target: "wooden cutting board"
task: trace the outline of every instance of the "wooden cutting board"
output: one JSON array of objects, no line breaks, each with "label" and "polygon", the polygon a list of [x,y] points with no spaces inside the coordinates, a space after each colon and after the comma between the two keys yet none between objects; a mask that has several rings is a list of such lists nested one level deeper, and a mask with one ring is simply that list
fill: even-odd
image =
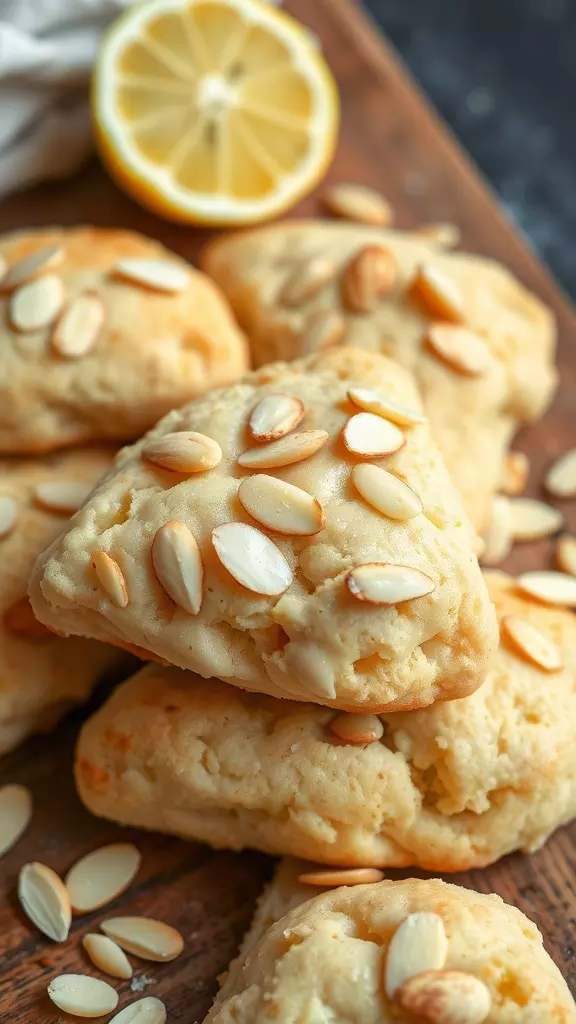
[{"label": "wooden cutting board", "polygon": [[[24,861],[42,860],[63,875],[76,858],[99,845],[122,838],[136,840],[144,858],[138,880],[114,908],[116,913],[152,915],[176,926],[185,938],[184,954],[170,965],[139,964],[134,981],[118,984],[123,1005],[142,994],[161,996],[168,1008],[170,1022],[200,1022],[217,987],[216,976],[224,970],[250,920],[255,900],[272,869],[272,860],[258,854],[215,853],[206,847],[117,827],[89,816],[75,796],[71,773],[74,738],[86,708],[49,736],[34,740],[1,762],[0,782],[24,782],[33,792],[36,810],[28,833],[0,863],[0,1019],[15,1024],[54,1024],[60,1016],[45,994],[48,981],[56,974],[90,969],[79,942],[85,932],[96,929],[100,914],[75,919],[69,942],[59,946],[41,938],[20,912],[15,895],[17,872]],[[519,234],[498,209],[493,196],[372,25],[352,0],[289,0],[287,7],[318,35],[340,85],[343,111],[342,133],[330,180],[357,180],[380,188],[396,207],[398,226],[409,227],[441,219],[455,222],[462,228],[464,248],[500,258],[554,309],[560,326],[561,389],[554,406],[544,422],[523,433],[519,446],[529,452],[533,468],[531,493],[537,494],[542,471],[555,454],[576,443],[573,407],[576,379],[575,319],[570,305]],[[449,877],[456,882],[486,892],[495,891],[538,923],[550,951],[576,993],[576,962],[574,958],[576,825],[560,830],[537,855],[509,857],[489,869]],[[42,187],[0,205],[0,231],[48,223],[88,223],[139,229],[193,260],[206,236],[201,232],[164,223],[139,208],[117,190],[95,162],[70,181]],[[518,546],[507,566],[513,570],[551,565],[551,543]],[[311,196],[295,213],[318,214],[317,196]],[[565,502],[568,522],[576,530],[576,509]]]}]

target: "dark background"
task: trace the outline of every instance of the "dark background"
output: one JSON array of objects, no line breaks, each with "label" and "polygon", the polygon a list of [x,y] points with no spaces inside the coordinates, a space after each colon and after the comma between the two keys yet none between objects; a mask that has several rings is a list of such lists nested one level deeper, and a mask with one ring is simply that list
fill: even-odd
[{"label": "dark background", "polygon": [[364,0],[367,6],[445,120],[494,187],[508,214],[528,236],[566,289],[576,296],[576,0]]}]

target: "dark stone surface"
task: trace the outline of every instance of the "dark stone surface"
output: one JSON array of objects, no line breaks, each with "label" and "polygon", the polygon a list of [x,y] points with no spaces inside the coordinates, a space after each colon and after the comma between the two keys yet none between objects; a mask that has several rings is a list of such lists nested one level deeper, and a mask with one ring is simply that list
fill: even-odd
[{"label": "dark stone surface", "polygon": [[429,97],[494,187],[510,216],[530,239],[566,289],[576,296],[576,2],[572,0],[366,0],[366,4]]}]

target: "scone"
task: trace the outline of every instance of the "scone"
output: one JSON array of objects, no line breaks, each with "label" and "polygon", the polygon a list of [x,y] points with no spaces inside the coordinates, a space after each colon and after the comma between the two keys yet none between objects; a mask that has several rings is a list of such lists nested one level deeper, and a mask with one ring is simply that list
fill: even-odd
[{"label": "scone", "polygon": [[80,639],[65,640],[51,632],[34,618],[27,596],[28,579],[37,556],[66,526],[67,520],[111,463],[112,454],[91,450],[68,453],[38,462],[1,460],[0,465],[0,556],[2,563],[0,582],[0,753],[6,753],[31,733],[51,728],[69,707],[86,699],[100,676],[123,660],[113,647]]},{"label": "scone", "polygon": [[576,1008],[565,981],[545,949],[539,929],[523,914],[496,895],[481,894],[434,879],[408,879],[338,889],[319,895],[285,914],[234,964],[204,1024],[263,1024],[270,1021],[299,1024],[445,1024],[575,1024]]},{"label": "scone", "polygon": [[[214,680],[206,681],[171,668],[147,667],[123,685],[84,727],[78,745],[76,775],[80,797],[93,813],[117,821],[208,842],[216,847],[251,847],[341,866],[414,866],[435,871],[458,871],[486,865],[515,850],[534,851],[556,828],[576,816],[576,619],[571,612],[549,608],[519,596],[512,578],[493,572],[485,574],[501,621],[502,641],[492,670],[481,688],[469,697],[420,710],[379,716],[336,714],[322,707],[247,694]],[[540,658],[556,670],[545,670],[529,658]]]},{"label": "scone", "polygon": [[46,451],[84,441],[137,438],[164,414],[206,390],[236,380],[248,367],[246,344],[217,285],[155,241],[126,231],[82,227],[45,229],[9,234],[0,239],[0,263],[4,271],[0,284],[0,452],[21,453]]},{"label": "scone", "polygon": [[300,357],[327,345],[346,344],[386,353],[415,373],[434,435],[475,527],[480,530],[486,525],[493,493],[498,486],[509,441],[518,424],[540,417],[551,397],[556,379],[554,356],[555,330],[550,312],[503,267],[482,257],[444,251],[417,235],[340,222],[307,221],[282,223],[215,241],[206,251],[203,265],[225,292],[250,339],[255,364]]},{"label": "scone", "polygon": [[[167,417],[138,444],[119,453],[115,467],[62,538],[39,560],[30,587],[36,616],[61,632],[85,634],[247,689],[354,710],[401,709],[464,696],[482,683],[497,642],[495,617],[471,546],[472,530],[420,412],[416,391],[406,372],[395,363],[375,354],[345,348],[299,363],[270,365],[227,389],[213,392]],[[367,379],[375,390],[367,404],[379,413],[362,411],[366,392],[353,388]]]}]

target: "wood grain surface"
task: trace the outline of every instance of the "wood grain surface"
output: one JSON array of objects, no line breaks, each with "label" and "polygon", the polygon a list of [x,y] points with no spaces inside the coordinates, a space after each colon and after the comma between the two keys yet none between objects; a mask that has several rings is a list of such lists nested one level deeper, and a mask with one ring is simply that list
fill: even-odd
[{"label": "wood grain surface", "polygon": [[[0,1020],[16,1024],[56,1024],[60,1016],[45,994],[48,982],[56,973],[90,970],[78,939],[112,912],[155,916],[176,926],[186,939],[183,956],[168,965],[140,963],[132,982],[118,983],[122,1005],[141,994],[161,996],[169,1009],[169,1022],[200,1022],[217,987],[216,976],[224,970],[250,920],[254,902],[272,868],[272,860],[258,854],[215,853],[206,847],[117,827],[90,817],[75,795],[70,771],[74,739],[85,708],[49,736],[35,739],[2,761],[0,782],[22,782],[31,788],[35,802],[34,819],[24,838],[0,862]],[[498,209],[493,196],[381,38],[352,0],[289,0],[287,7],[321,37],[324,51],[339,81],[343,112],[342,133],[330,180],[356,180],[379,187],[393,203],[401,228],[439,220],[455,221],[463,231],[463,247],[500,258],[556,311],[560,330],[561,387],[555,403],[544,422],[522,433],[518,445],[530,454],[532,469],[530,493],[537,494],[543,470],[557,453],[576,443],[574,400],[576,379],[575,318],[569,304],[518,233]],[[119,837],[136,840],[144,859],[136,883],[107,911],[74,919],[70,941],[59,946],[43,939],[20,913],[15,894],[16,875],[23,862],[40,859],[63,875],[79,855]],[[449,877],[482,892],[494,891],[524,911],[542,929],[547,947],[576,993],[575,931],[576,919],[576,825],[559,830],[541,852],[531,856],[512,855],[489,869]],[[87,223],[134,228],[161,239],[165,244],[193,260],[206,236],[202,232],[162,222],[124,197],[94,161],[72,180],[42,187],[4,202],[0,209],[0,231],[50,223]],[[514,570],[551,564],[551,542],[518,546],[506,566]],[[294,213],[318,214],[317,196],[311,196]],[[562,503],[569,524],[576,531],[575,503]]]}]

